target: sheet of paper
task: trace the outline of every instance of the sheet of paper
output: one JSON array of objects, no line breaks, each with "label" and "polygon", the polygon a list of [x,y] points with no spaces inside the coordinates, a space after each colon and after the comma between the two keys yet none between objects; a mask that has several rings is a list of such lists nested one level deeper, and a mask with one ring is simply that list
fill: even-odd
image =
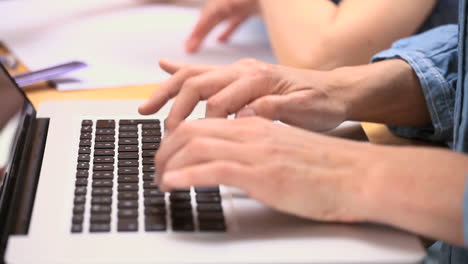
[{"label": "sheet of paper", "polygon": [[58,81],[58,89],[63,90],[112,87],[117,86],[160,82],[170,76],[158,68],[157,59],[164,58],[190,63],[215,64],[228,64],[245,57],[250,57],[271,63],[275,63],[264,26],[258,17],[251,19],[237,31],[231,41],[226,44],[220,44],[215,40],[224,27],[217,27],[204,44],[201,52],[191,55],[185,53],[183,43],[197,20],[199,13],[198,8],[177,6],[146,1],[124,0],[70,0],[66,1],[48,0],[21,0],[0,2],[0,9],[5,16],[0,24],[0,37],[32,70],[72,60],[79,60],[89,64],[88,68],[65,76]]}]

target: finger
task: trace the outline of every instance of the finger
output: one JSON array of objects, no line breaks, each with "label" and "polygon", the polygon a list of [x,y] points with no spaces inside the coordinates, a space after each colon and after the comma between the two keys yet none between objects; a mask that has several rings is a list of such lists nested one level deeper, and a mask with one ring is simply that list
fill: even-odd
[{"label": "finger", "polygon": [[193,76],[209,70],[206,66],[186,66],[177,71],[172,77],[162,83],[160,87],[152,94],[150,98],[143,103],[139,108],[139,113],[145,115],[152,114],[156,112],[165,104],[178,93],[183,83],[189,78]]},{"label": "finger", "polygon": [[218,38],[219,41],[226,42],[239,26],[243,23],[244,23],[247,18],[247,16],[240,16],[242,17],[237,17],[231,20],[231,21],[228,27]]},{"label": "finger", "polygon": [[[168,160],[191,140],[197,137],[209,137],[236,142],[241,142],[237,135],[239,134],[236,127],[233,123],[234,120],[218,119],[204,119],[200,120],[192,120],[183,122],[168,136],[164,138],[161,145],[156,154],[155,163],[157,167],[163,169]],[[158,176],[160,171],[158,168],[157,172]]]},{"label": "finger", "polygon": [[201,42],[205,39],[209,32],[211,32],[214,27],[224,20],[225,20],[228,14],[223,11],[223,7],[218,4],[214,2],[210,2],[214,4],[209,4],[202,12],[200,18],[194,28],[192,32],[186,42],[185,46],[187,53],[194,53],[199,49]]},{"label": "finger", "polygon": [[188,188],[192,186],[200,186],[227,185],[237,187],[247,191],[249,188],[249,179],[252,175],[252,169],[247,166],[235,162],[223,161],[214,161],[216,162],[211,162],[188,167],[178,170],[167,172],[163,175],[160,187],[162,191],[169,191],[175,189]]},{"label": "finger", "polygon": [[185,167],[193,166],[199,164],[219,160],[232,161],[247,165],[253,165],[253,163],[258,164],[260,156],[248,147],[252,145],[247,146],[238,142],[234,142],[217,138],[205,137],[198,137],[191,140],[170,157],[166,164],[161,164],[162,168],[158,167],[163,173],[166,171],[181,169]]},{"label": "finger", "polygon": [[199,101],[207,99],[223,89],[239,77],[239,72],[231,68],[226,68],[216,71],[211,71],[191,78],[184,83],[176,99],[170,112],[165,121],[165,127],[169,133],[177,127],[179,123],[186,119],[193,110]]},{"label": "finger", "polygon": [[269,88],[263,77],[252,76],[240,79],[232,83],[212,97],[208,99],[207,103],[206,116],[209,117],[225,117],[231,114],[236,113],[251,102],[260,97],[267,95],[271,93]]},{"label": "finger", "polygon": [[198,65],[184,63],[180,62],[171,61],[166,59],[161,59],[159,62],[159,66],[165,71],[170,74],[174,74],[179,70],[185,67],[192,67],[197,68],[203,71],[208,71],[216,69],[218,66],[213,65],[209,65],[197,64]]}]

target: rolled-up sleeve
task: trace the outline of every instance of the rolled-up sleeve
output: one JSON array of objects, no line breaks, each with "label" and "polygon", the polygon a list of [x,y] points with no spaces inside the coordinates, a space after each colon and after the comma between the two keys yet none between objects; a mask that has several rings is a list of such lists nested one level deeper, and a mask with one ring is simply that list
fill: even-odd
[{"label": "rolled-up sleeve", "polygon": [[389,126],[390,130],[398,136],[421,139],[437,142],[442,142],[451,143],[453,137],[455,90],[456,91],[458,54],[458,25],[448,25],[433,29],[422,34],[400,40],[394,43],[390,49],[381,52],[375,55],[370,62],[375,62],[388,59],[401,59],[406,61],[413,69],[419,80],[422,87],[432,124],[426,127]]}]

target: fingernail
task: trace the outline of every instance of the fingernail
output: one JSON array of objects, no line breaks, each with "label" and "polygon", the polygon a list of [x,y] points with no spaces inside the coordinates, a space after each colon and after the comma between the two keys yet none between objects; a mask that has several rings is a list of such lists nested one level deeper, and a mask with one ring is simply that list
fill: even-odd
[{"label": "fingernail", "polygon": [[236,118],[237,118],[253,116],[257,115],[256,114],[255,112],[251,107],[247,106],[248,107],[245,107],[238,112],[237,111]]}]

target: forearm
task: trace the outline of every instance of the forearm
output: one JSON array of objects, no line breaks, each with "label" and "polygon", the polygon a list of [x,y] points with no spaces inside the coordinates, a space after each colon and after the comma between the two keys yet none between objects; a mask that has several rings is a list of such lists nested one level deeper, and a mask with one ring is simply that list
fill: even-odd
[{"label": "forearm", "polygon": [[403,60],[395,59],[372,64],[368,65],[339,68],[330,72],[331,86],[331,96],[339,98],[346,107],[346,120],[375,122],[393,125],[412,126],[421,126],[430,124],[431,122],[423,92],[421,86],[417,77],[410,66]]},{"label": "forearm", "polygon": [[[288,1],[286,6],[284,1],[260,0],[260,8],[268,29],[271,42],[276,56],[281,64],[302,68],[321,69],[325,70],[348,65],[360,65],[368,62],[371,56],[378,51],[389,47],[392,42],[400,38],[413,34],[432,10],[436,0],[398,1],[379,1],[347,0],[338,6],[327,0],[296,0]],[[401,5],[406,6],[402,10]]]},{"label": "forearm", "polygon": [[369,167],[369,176],[367,180],[364,194],[361,198],[365,207],[362,213],[365,220],[394,226],[435,239],[441,240],[458,245],[463,245],[463,200],[465,188],[465,181],[468,174],[468,157],[462,154],[454,153],[447,150],[410,147],[374,147],[373,155],[378,157]]}]

